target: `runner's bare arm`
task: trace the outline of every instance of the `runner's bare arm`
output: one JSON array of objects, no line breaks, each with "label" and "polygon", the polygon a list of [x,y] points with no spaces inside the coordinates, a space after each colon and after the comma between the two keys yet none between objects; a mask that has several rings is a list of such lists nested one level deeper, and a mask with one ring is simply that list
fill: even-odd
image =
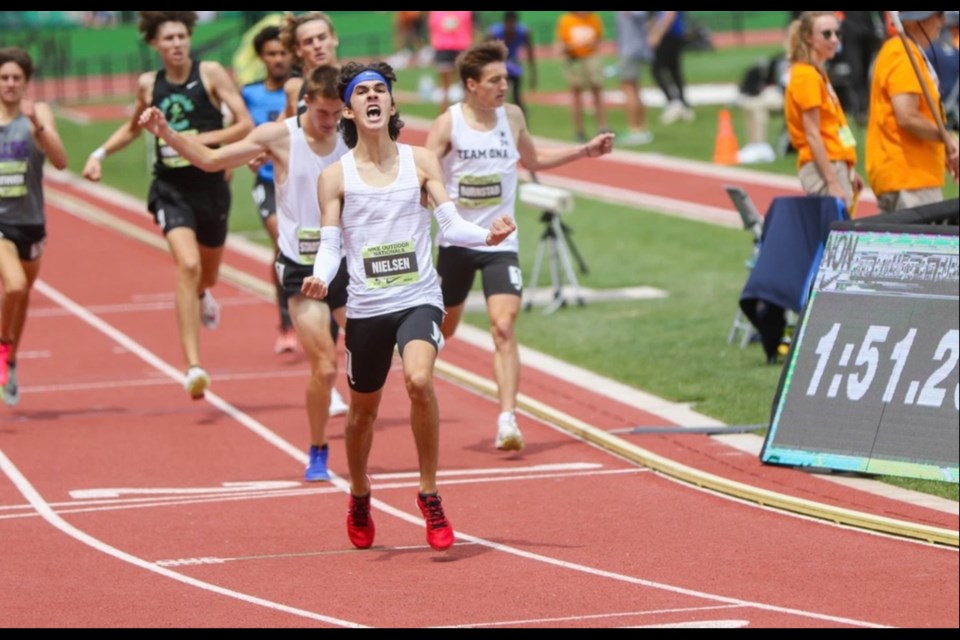
[{"label": "runner's bare arm", "polygon": [[449,111],[446,111],[434,121],[428,134],[427,140],[425,145],[427,149],[433,151],[436,156],[441,159],[447,155],[451,149],[452,118]]},{"label": "runner's bare arm", "polygon": [[299,108],[299,96],[304,80],[300,77],[295,77],[287,80],[284,89],[286,97],[286,109],[280,117],[280,121],[297,115]]},{"label": "runner's bare arm", "polygon": [[321,300],[327,297],[329,285],[336,276],[341,260],[342,234],[340,223],[344,189],[342,163],[337,162],[323,170],[318,181],[318,200],[321,211],[321,244],[314,267],[313,276],[305,278],[301,292],[305,297]]},{"label": "runner's bare arm", "polygon": [[615,135],[611,133],[599,134],[587,143],[573,147],[562,147],[539,150],[526,128],[519,133],[518,148],[522,164],[529,170],[534,172],[558,167],[583,158],[595,158],[612,153]]},{"label": "runner's bare arm", "polygon": [[201,75],[216,105],[226,105],[232,115],[232,122],[226,127],[202,133],[198,136],[198,141],[209,146],[216,146],[228,144],[241,139],[252,131],[254,127],[254,122],[239,90],[231,77],[220,63],[211,61],[204,61],[201,65]]},{"label": "runner's bare arm", "polygon": [[25,99],[21,101],[21,112],[30,119],[34,128],[33,133],[35,142],[40,150],[44,153],[53,166],[60,170],[66,169],[68,164],[68,156],[65,148],[56,126],[56,121],[48,104],[43,102],[35,102]]},{"label": "runner's bare arm", "polygon": [[891,104],[893,108],[894,116],[898,126],[915,136],[924,140],[941,141],[940,132],[935,122],[921,112],[920,105],[923,100],[922,94],[916,93],[903,93],[891,96]]},{"label": "runner's bare arm", "polygon": [[436,155],[429,149],[422,147],[412,147],[420,181],[430,200],[435,204],[434,215],[445,240],[457,246],[468,247],[494,246],[499,244],[516,230],[515,222],[506,214],[494,221],[490,228],[486,229],[463,219],[447,193],[442,177],[442,172]]},{"label": "runner's bare arm", "polygon": [[106,157],[123,149],[139,138],[142,130],[139,124],[140,115],[150,106],[157,72],[151,71],[140,75],[138,79],[135,104],[129,118],[111,135],[105,143],[91,154],[87,161],[82,176],[87,179],[98,183],[102,177],[102,162]]},{"label": "runner's bare arm", "polygon": [[215,149],[205,145],[199,141],[200,136],[183,136],[169,127],[166,119],[161,111],[155,107],[151,107],[142,114],[139,124],[150,133],[161,138],[194,166],[208,172],[215,172],[240,167],[270,151],[274,143],[287,133],[286,126],[275,122],[266,123],[255,129],[243,139]]}]

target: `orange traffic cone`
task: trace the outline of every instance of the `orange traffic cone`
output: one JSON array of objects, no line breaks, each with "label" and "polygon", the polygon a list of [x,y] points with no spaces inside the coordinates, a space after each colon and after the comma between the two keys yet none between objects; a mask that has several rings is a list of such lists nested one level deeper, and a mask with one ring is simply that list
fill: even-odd
[{"label": "orange traffic cone", "polygon": [[718,115],[718,125],[713,163],[723,165],[734,165],[738,164],[739,145],[733,127],[730,111],[726,109],[722,109]]}]

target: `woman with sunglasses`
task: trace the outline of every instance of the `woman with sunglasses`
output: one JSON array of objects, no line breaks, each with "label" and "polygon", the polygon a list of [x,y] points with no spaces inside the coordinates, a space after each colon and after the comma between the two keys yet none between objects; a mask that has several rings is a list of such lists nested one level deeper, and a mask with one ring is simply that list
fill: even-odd
[{"label": "woman with sunglasses", "polygon": [[806,11],[790,25],[788,39],[788,57],[791,64],[789,80],[785,94],[785,118],[792,146],[798,151],[797,165],[802,188],[808,195],[833,196],[841,199],[852,214],[857,195],[863,187],[863,181],[856,172],[857,154],[856,141],[836,92],[830,82],[825,65],[836,56],[840,47],[840,22],[834,11]]}]

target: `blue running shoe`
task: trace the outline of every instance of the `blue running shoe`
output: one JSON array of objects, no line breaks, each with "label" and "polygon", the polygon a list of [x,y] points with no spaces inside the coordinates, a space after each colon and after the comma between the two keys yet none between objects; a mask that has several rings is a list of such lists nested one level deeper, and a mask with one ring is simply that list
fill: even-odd
[{"label": "blue running shoe", "polygon": [[8,367],[8,376],[7,381],[2,388],[3,400],[7,407],[13,407],[17,405],[20,399],[20,392],[16,374],[16,365],[10,364]]},{"label": "blue running shoe", "polygon": [[312,446],[309,453],[309,462],[306,469],[304,478],[306,482],[318,482],[329,481],[331,477],[327,469],[328,454],[329,452],[327,448],[323,448]]}]

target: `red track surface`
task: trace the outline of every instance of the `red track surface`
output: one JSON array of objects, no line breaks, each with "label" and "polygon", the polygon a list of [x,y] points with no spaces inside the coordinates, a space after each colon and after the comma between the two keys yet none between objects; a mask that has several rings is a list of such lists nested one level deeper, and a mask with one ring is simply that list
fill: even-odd
[{"label": "red track surface", "polygon": [[[180,385],[181,363],[171,302],[172,268],[166,253],[79,214],[89,210],[106,214],[155,240],[160,237],[144,215],[69,184],[50,184],[50,242],[20,361],[23,403],[0,417],[0,620],[5,627],[281,627],[324,626],[641,627],[645,626],[780,627],[958,627],[957,550],[849,529],[740,503],[655,474],[525,415],[520,420],[529,445],[521,456],[492,451],[496,405],[486,397],[442,376],[437,382],[442,418],[441,488],[459,543],[441,555],[426,547],[422,522],[414,505],[416,463],[404,390],[394,371],[383,406],[372,457],[377,547],[356,553],[345,536],[346,485],[306,485],[301,482],[307,431],[302,406],[306,365],[300,357],[279,358],[270,351],[276,314],[273,303],[227,279],[216,290],[225,312],[221,329],[203,335],[203,357],[215,380],[208,402],[190,403]],[[734,480],[840,506],[957,530],[957,517],[859,492],[799,472],[770,468],[705,436],[633,436],[650,451]],[[524,371],[523,393],[605,431],[665,423],[663,419],[532,368]],[[490,354],[454,339],[442,355],[445,362],[487,377]],[[237,272],[263,279],[266,267],[257,260],[230,251],[226,264]],[[343,475],[342,417],[331,423],[331,469]],[[603,169],[602,179],[617,180],[611,161]],[[577,165],[579,181],[598,165]]]}]

